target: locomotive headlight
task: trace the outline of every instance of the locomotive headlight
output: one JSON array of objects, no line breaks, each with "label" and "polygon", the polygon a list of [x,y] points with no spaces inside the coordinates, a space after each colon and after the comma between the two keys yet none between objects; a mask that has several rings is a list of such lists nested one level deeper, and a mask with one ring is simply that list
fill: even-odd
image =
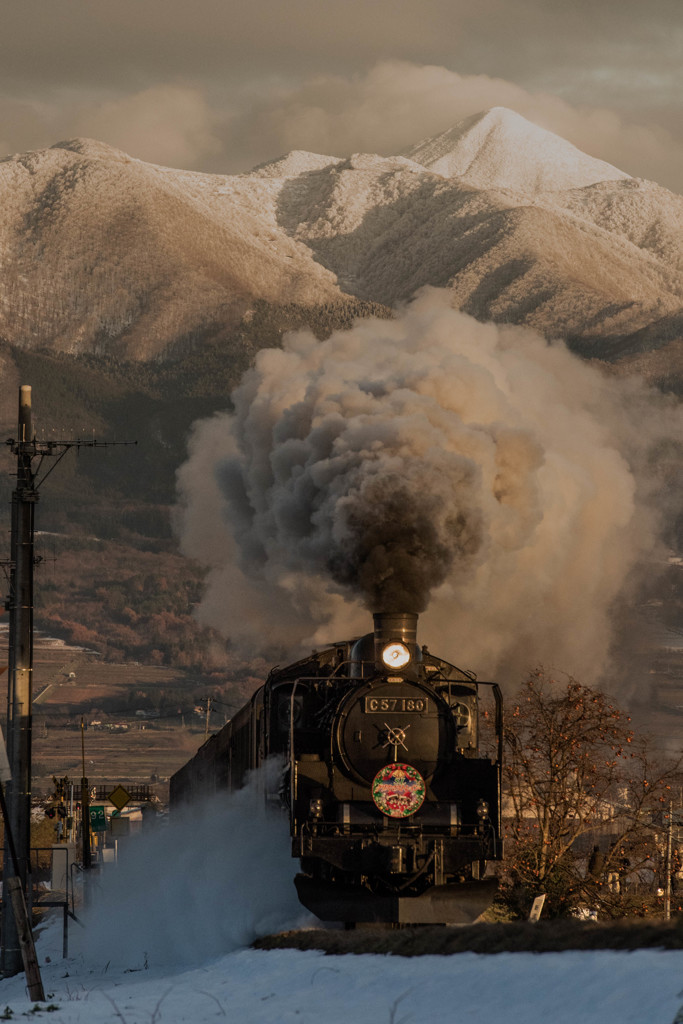
[{"label": "locomotive headlight", "polygon": [[411,658],[410,652],[406,645],[400,642],[393,642],[384,647],[382,651],[382,660],[387,667],[394,669],[399,669],[407,665]]},{"label": "locomotive headlight", "polygon": [[487,801],[480,799],[477,805],[476,811],[478,818],[479,816],[480,821],[485,822],[489,817],[489,805]]}]

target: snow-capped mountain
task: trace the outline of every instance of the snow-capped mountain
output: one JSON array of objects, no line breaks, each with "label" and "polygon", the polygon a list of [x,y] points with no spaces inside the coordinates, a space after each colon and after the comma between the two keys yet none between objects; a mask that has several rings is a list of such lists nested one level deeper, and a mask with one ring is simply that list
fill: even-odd
[{"label": "snow-capped mountain", "polygon": [[683,197],[587,156],[562,139],[506,109],[498,108],[474,116],[396,157],[356,154],[345,159],[297,151],[238,176],[205,175],[149,165],[95,141],[75,140],[0,161],[0,335],[21,346],[49,346],[70,351],[112,352],[135,360],[162,357],[187,348],[248,316],[255,300],[320,307],[352,297],[389,306],[407,299],[425,283],[452,289],[454,304],[480,319],[529,324],[549,336],[565,337],[581,351],[610,356],[657,347],[683,337]]},{"label": "snow-capped mountain", "polygon": [[407,151],[406,155],[418,164],[444,177],[457,178],[479,189],[502,188],[531,193],[581,187],[601,181],[627,179],[628,175],[607,163],[591,158],[560,137],[535,125],[511,110],[497,107],[467,118],[440,135],[424,140]]}]

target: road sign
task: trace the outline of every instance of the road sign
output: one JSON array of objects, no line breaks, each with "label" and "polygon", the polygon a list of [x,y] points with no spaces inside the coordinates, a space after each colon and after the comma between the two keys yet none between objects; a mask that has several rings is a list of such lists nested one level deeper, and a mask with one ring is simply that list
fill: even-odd
[{"label": "road sign", "polygon": [[129,836],[131,825],[129,817],[116,817],[112,816],[111,822],[112,830],[112,839],[121,838]]},{"label": "road sign", "polygon": [[131,798],[130,794],[119,784],[109,795],[109,801],[120,811],[130,802]]},{"label": "road sign", "polygon": [[91,806],[89,809],[91,829],[95,832],[106,831],[107,829],[107,824],[105,810],[104,806]]},{"label": "road sign", "polygon": [[532,906],[529,916],[529,921],[535,922],[539,920],[547,894],[545,893],[535,897]]}]

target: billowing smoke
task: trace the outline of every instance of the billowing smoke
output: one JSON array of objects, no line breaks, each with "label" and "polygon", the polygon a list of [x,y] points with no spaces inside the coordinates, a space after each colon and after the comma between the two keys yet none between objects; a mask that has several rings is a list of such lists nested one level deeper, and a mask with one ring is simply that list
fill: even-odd
[{"label": "billowing smoke", "polygon": [[421,611],[420,638],[443,656],[482,672],[508,676],[543,661],[592,681],[604,667],[612,635],[610,610],[638,564],[654,556],[662,496],[655,453],[682,425],[673,403],[635,383],[608,376],[527,329],[482,324],[450,308],[448,292],[426,289],[392,321],[364,320],[320,343],[308,331],[288,335],[282,350],[263,350],[233,395],[234,411],[196,425],[188,461],[179,472],[182,509],[179,519],[184,550],[210,567],[200,618],[254,653],[297,653],[298,648],[370,629],[368,610]]}]

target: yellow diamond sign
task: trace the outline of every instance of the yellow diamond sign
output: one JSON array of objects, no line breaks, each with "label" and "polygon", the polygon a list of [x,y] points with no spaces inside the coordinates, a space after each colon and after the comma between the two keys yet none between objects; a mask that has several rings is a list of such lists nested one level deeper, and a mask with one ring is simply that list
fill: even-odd
[{"label": "yellow diamond sign", "polygon": [[131,798],[130,794],[119,784],[109,795],[108,800],[120,811],[130,802]]}]

